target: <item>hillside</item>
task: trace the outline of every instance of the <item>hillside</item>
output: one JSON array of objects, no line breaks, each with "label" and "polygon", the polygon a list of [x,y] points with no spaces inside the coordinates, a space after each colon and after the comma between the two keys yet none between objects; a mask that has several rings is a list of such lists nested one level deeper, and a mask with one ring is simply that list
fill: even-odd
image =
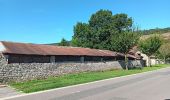
[{"label": "hillside", "polygon": [[[169,42],[170,44],[170,32],[166,33],[163,33],[159,35],[165,40],[165,42]],[[152,34],[148,35],[145,35],[141,36],[141,39],[145,39],[151,36]]]}]

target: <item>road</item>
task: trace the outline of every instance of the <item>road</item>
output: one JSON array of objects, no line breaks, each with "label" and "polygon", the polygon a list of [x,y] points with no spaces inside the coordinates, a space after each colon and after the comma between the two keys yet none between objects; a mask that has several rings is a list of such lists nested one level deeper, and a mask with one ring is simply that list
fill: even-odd
[{"label": "road", "polygon": [[144,73],[117,78],[104,80],[96,82],[89,83],[87,84],[74,86],[63,88],[50,90],[36,93],[28,94],[16,97],[8,98],[4,99],[7,100],[170,100],[170,68],[167,68],[159,70],[145,73]]}]

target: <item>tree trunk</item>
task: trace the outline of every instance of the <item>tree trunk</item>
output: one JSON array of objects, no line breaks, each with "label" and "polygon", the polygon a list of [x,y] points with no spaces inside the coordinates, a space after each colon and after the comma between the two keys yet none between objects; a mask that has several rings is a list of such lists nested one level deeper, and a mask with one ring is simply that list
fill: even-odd
[{"label": "tree trunk", "polygon": [[127,71],[128,69],[128,58],[126,53],[125,55],[125,65]]},{"label": "tree trunk", "polygon": [[151,59],[149,55],[148,60],[148,66],[151,67]]},{"label": "tree trunk", "polygon": [[164,64],[166,64],[166,57],[164,57]]}]

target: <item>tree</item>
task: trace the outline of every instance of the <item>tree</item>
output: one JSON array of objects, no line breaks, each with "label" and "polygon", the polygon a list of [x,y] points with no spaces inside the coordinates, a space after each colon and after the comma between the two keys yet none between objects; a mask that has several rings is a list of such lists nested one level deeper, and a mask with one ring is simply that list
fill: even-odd
[{"label": "tree", "polygon": [[75,33],[72,40],[72,44],[73,46],[84,47],[88,47],[92,48],[93,45],[91,40],[90,39],[92,38],[90,34],[92,34],[90,32],[90,28],[88,24],[84,23],[79,23],[81,22],[77,23],[77,24],[74,28],[74,33]]},{"label": "tree", "polygon": [[161,39],[158,35],[153,35],[155,36],[152,36],[146,39],[140,41],[138,46],[139,46],[140,51],[148,56],[148,63],[150,67],[151,65],[151,61],[150,56],[151,56],[156,53],[162,44],[162,40]]},{"label": "tree", "polygon": [[120,33],[125,30],[130,30],[132,28],[132,24],[133,24],[132,18],[128,18],[128,15],[124,14],[117,14],[113,16],[114,21],[114,25],[116,29],[118,32],[119,33]]},{"label": "tree", "polygon": [[61,42],[57,45],[62,46],[69,46],[70,45],[68,41],[66,39],[62,38]]},{"label": "tree", "polygon": [[170,44],[168,43],[163,44],[159,49],[158,52],[159,52],[159,56],[164,59],[164,62],[165,64],[168,57],[169,59],[170,55]]},{"label": "tree", "polygon": [[128,56],[127,58],[128,53],[130,50],[131,49],[136,45],[137,45],[137,43],[139,39],[139,34],[135,32],[122,32],[122,33],[114,35],[112,38],[111,45],[113,51],[115,51],[123,53],[125,56],[125,60],[126,70],[128,70]]},{"label": "tree", "polygon": [[78,22],[74,27],[74,35],[72,40],[72,44],[75,46],[86,47],[100,49],[106,49],[111,50],[111,37],[112,37],[116,34],[118,34],[124,31],[129,31],[133,23],[132,18],[129,18],[128,15],[124,14],[119,14],[113,15],[111,11],[107,10],[100,10],[94,14],[92,14],[88,23],[84,23]]},{"label": "tree", "polygon": [[114,32],[115,29],[113,23],[114,25],[113,20],[113,16],[111,11],[107,10],[101,10],[97,12],[90,17],[89,24],[88,24],[90,28],[91,38],[91,40],[89,42],[91,41],[93,43],[93,47],[91,48],[102,49],[110,49],[109,47],[111,43],[110,44],[111,35],[114,34],[115,30]]}]

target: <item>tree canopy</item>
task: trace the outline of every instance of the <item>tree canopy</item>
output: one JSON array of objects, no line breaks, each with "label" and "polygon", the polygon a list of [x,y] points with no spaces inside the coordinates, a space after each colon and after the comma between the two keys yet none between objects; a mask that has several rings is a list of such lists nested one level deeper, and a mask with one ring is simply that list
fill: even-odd
[{"label": "tree canopy", "polygon": [[148,63],[150,67],[151,65],[150,56],[154,55],[158,50],[161,46],[162,45],[162,41],[160,37],[157,35],[153,35],[155,36],[152,36],[144,40],[141,40],[139,43],[139,48],[142,53],[146,54],[149,58]]},{"label": "tree canopy", "polygon": [[137,45],[138,39],[139,41],[139,34],[135,32],[122,32],[124,33],[117,34],[112,37],[111,45],[111,49],[114,51],[120,52],[126,54],[128,53],[130,49],[136,45]]},{"label": "tree canopy", "polygon": [[141,51],[143,53],[149,56],[154,55],[152,54],[156,53],[157,50],[158,52],[158,50],[162,44],[162,41],[160,37],[156,35],[155,35],[153,36],[152,36],[144,40],[141,40],[139,43],[139,48]]},{"label": "tree canopy", "polygon": [[88,23],[86,23],[78,22],[74,27],[74,35],[72,40],[72,44],[75,46],[86,47],[100,49],[105,49],[112,50],[111,45],[111,41],[113,36],[115,35],[131,29],[133,22],[131,17],[127,17],[129,16],[126,14],[119,14],[113,15],[111,11],[107,10],[100,10],[94,14],[92,14]]},{"label": "tree canopy", "polygon": [[170,44],[168,43],[163,44],[159,49],[158,51],[158,55],[162,60],[163,58],[165,63],[166,61],[167,60],[165,59],[170,58]]}]

